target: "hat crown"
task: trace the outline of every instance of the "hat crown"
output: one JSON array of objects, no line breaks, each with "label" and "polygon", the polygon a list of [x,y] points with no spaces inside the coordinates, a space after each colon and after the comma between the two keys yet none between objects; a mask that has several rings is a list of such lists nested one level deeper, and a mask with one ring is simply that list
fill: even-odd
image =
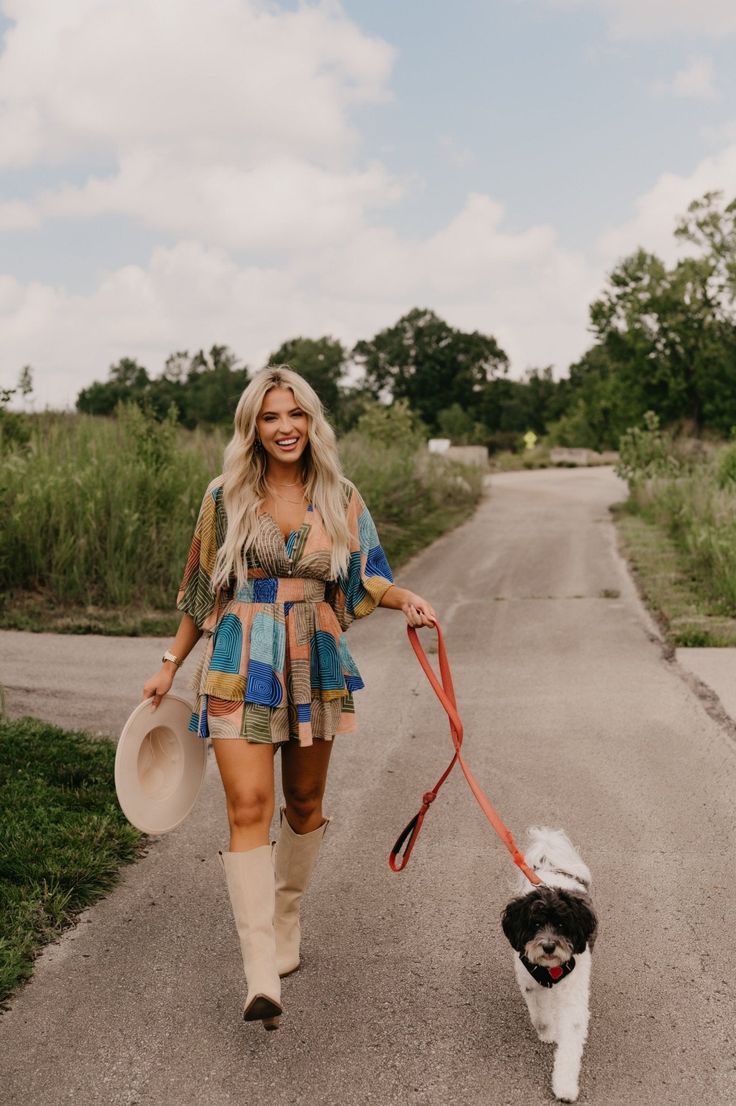
[{"label": "hat crown", "polygon": [[141,790],[146,797],[155,801],[165,801],[177,790],[181,783],[184,766],[184,757],[179,738],[172,728],[160,724],[148,732],[143,739],[139,747],[137,766]]}]

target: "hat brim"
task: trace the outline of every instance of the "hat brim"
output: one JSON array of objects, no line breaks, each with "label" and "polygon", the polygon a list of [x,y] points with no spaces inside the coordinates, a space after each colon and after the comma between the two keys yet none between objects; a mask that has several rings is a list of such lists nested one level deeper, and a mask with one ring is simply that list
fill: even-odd
[{"label": "hat brim", "polygon": [[151,712],[152,698],[148,698],[138,705],[125,723],[118,742],[115,760],[115,785],[119,803],[127,819],[137,828],[146,834],[163,834],[173,829],[185,819],[193,808],[204,780],[207,763],[207,741],[187,730],[193,707],[185,700],[168,692],[155,711]]}]

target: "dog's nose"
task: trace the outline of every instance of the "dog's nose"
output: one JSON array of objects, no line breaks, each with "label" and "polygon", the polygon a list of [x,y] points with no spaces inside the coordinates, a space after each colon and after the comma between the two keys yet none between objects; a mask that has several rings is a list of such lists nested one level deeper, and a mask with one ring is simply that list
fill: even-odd
[{"label": "dog's nose", "polygon": [[554,952],[556,947],[556,943],[543,943],[543,948],[544,952],[550,955]]}]

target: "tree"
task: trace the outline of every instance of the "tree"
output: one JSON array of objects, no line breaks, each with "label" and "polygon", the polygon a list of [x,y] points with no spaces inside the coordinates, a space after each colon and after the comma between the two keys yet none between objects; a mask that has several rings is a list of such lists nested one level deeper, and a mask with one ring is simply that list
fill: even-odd
[{"label": "tree", "polygon": [[110,368],[108,381],[94,383],[79,393],[77,400],[77,410],[100,415],[112,415],[119,402],[133,402],[162,421],[167,418],[172,404],[177,408],[179,422],[190,428],[199,425],[226,425],[231,423],[239,397],[248,382],[248,368],[239,364],[236,356],[226,345],[213,345],[207,353],[201,349],[191,357],[187,351],[178,351],[169,357],[160,378],[150,378],[146,369],[133,359],[123,358]]},{"label": "tree", "polygon": [[337,414],[341,396],[340,381],[345,371],[347,355],[347,351],[339,340],[328,337],[316,339],[297,337],[284,342],[269,358],[269,365],[285,364],[305,378],[317,393],[330,416],[334,419]]},{"label": "tree", "polygon": [[16,446],[25,447],[31,439],[31,422],[25,413],[7,410],[8,405],[16,393],[20,393],[24,400],[33,392],[32,370],[30,365],[24,365],[20,371],[17,386],[13,388],[0,387],[0,451],[4,452],[8,448]]},{"label": "tree", "polygon": [[609,277],[609,286],[591,308],[591,323],[615,373],[618,389],[626,392],[630,421],[637,421],[646,410],[656,411],[664,424],[689,421],[698,433],[707,424],[725,430],[736,421],[736,387],[733,380],[736,363],[736,328],[727,283],[717,272],[718,262],[712,255],[684,258],[669,270],[659,258],[639,249],[616,268]]},{"label": "tree", "polygon": [[150,379],[146,368],[138,363],[135,359],[124,357],[118,362],[110,366],[107,382],[95,382],[79,392],[76,403],[77,410],[96,415],[111,415],[119,402],[132,401],[142,403],[144,395],[149,391]]},{"label": "tree", "polygon": [[416,308],[405,315],[393,326],[382,331],[369,341],[359,341],[352,354],[365,373],[366,385],[376,397],[393,401],[404,398],[433,432],[438,429],[438,412],[457,403],[476,420],[491,380],[508,370],[508,358],[494,338],[475,331],[470,333],[454,329],[431,310]]},{"label": "tree", "polygon": [[[197,425],[211,426],[231,424],[239,398],[249,379],[247,367],[239,364],[237,356],[226,345],[213,345],[207,354],[202,349],[192,357],[186,372],[186,376],[180,386],[181,408],[181,422],[191,428]],[[188,355],[185,351],[174,356],[180,360],[183,373]],[[171,357],[167,362],[170,374],[175,370]]]},{"label": "tree", "polygon": [[455,403],[450,406],[441,410],[437,414],[437,422],[440,434],[444,437],[450,439],[453,444],[462,445],[475,443],[477,437],[482,441],[485,436],[485,428],[480,426],[480,434],[477,434],[478,425],[468,413],[463,409],[459,403]]}]

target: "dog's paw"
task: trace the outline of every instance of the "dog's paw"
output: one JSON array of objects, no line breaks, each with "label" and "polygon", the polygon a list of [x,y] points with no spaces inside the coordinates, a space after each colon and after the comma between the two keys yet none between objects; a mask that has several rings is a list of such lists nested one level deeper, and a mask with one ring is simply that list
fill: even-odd
[{"label": "dog's paw", "polygon": [[575,1102],[578,1098],[579,1090],[577,1081],[572,1080],[553,1075],[552,1087],[555,1098],[562,1102],[571,1103]]},{"label": "dog's paw", "polygon": [[552,1027],[545,1023],[537,1023],[535,1027],[539,1040],[544,1043],[555,1043],[555,1036]]}]

